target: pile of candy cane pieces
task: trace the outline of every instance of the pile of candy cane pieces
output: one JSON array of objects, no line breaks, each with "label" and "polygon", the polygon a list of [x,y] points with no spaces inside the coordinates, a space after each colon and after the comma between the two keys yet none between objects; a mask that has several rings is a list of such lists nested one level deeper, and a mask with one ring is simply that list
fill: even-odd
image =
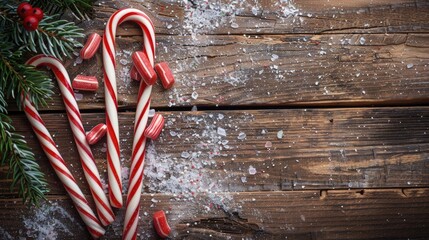
[{"label": "pile of candy cane pieces", "polygon": [[[154,28],[152,22],[145,13],[136,9],[128,8],[119,10],[109,18],[103,38],[96,33],[92,33],[80,53],[81,59],[89,59],[93,57],[103,40],[103,56],[106,111],[106,124],[100,123],[88,132],[85,133],[80,112],[74,94],[73,90],[94,91],[98,90],[98,81],[95,76],[78,75],[70,86],[70,78],[63,64],[56,58],[40,55],[34,57],[28,60],[27,64],[37,67],[42,66],[47,66],[54,72],[62,95],[73,134],[84,171],[85,177],[89,185],[95,204],[98,218],[90,207],[85,197],[65,163],[43,121],[35,108],[28,95],[22,95],[24,111],[43,149],[56,173],[70,196],[79,214],[83,220],[93,238],[98,238],[105,234],[104,226],[111,224],[115,217],[111,207],[122,208],[122,185],[119,156],[120,152],[117,101],[117,94],[115,70],[115,36],[117,26],[126,21],[132,21],[136,23],[142,28],[144,41],[144,51],[138,51],[132,54],[132,58],[134,65],[130,72],[131,78],[140,82],[135,120],[131,165],[125,217],[124,222],[123,239],[137,239],[137,225],[140,203],[146,142],[146,138],[157,139],[161,132],[165,121],[162,115],[156,113],[147,127],[148,113],[150,105],[150,96],[153,85],[159,77],[164,88],[169,89],[174,83],[174,77],[168,65],[164,62],[154,65],[155,41]],[[109,196],[107,197],[103,190],[99,173],[90,146],[98,142],[107,132],[107,153],[109,189]],[[160,237],[165,238],[170,234],[171,229],[168,224],[165,214],[162,210],[153,215],[154,227]]]}]

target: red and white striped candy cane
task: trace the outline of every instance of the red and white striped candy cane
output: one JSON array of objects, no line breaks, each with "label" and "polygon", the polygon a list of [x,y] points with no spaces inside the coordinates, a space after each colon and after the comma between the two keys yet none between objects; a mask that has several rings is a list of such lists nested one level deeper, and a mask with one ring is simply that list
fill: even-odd
[{"label": "red and white striped candy cane", "polygon": [[45,124],[27,95],[27,96],[23,96],[23,109],[40,143],[42,148],[55,172],[71,198],[79,214],[86,225],[88,230],[93,238],[98,238],[104,235],[105,231],[89,205],[84,195],[77,184],[75,179],[65,164],[65,162],[58,150],[55,143],[45,125]]},{"label": "red and white striped candy cane", "polygon": [[[113,203],[118,203],[121,196],[121,188],[119,154],[119,140],[117,110],[117,96],[115,70],[115,38],[117,26],[126,21],[132,21],[138,24],[141,28],[143,32],[144,42],[144,50],[153,67],[154,63],[155,45],[155,36],[153,24],[147,15],[141,11],[136,9],[122,9],[114,13],[108,21],[103,39],[103,57],[105,76],[106,119],[108,128],[108,137],[107,135],[108,149],[109,183],[111,187],[111,197],[114,193]],[[135,239],[137,234],[137,224],[139,212],[141,189],[142,189],[143,165],[145,154],[145,147],[146,139],[143,134],[147,121],[150,102],[151,86],[147,86],[144,81],[141,81],[139,90],[134,129],[134,137],[132,155],[132,162],[130,170],[130,177],[129,186],[126,204],[126,211],[123,235],[123,239]]]},{"label": "red and white striped candy cane", "polygon": [[35,66],[49,66],[56,76],[59,88],[62,94],[68,117],[71,128],[83,168],[86,179],[88,183],[95,202],[98,215],[102,224],[106,226],[107,225],[114,221],[114,215],[106,195],[103,190],[98,170],[91,150],[86,138],[86,134],[84,130],[79,110],[70,81],[68,73],[62,63],[57,58],[41,55],[37,55],[27,61],[27,64]]}]

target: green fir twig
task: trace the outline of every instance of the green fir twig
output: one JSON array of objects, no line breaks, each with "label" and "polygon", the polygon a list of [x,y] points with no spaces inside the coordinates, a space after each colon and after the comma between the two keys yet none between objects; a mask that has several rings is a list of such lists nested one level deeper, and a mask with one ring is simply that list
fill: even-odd
[{"label": "green fir twig", "polygon": [[14,51],[10,44],[4,41],[2,41],[0,36],[0,88],[5,94],[7,98],[15,98],[19,109],[22,106],[20,94],[23,92],[29,94],[31,100],[36,106],[41,105],[46,105],[46,99],[52,95],[52,90],[53,85],[51,80],[44,72],[37,70],[31,66],[19,63],[22,53],[20,50]]},{"label": "green fir twig", "polygon": [[70,10],[73,14],[78,20],[87,19],[89,18],[89,15],[91,15],[93,10],[92,5],[93,7],[94,0],[53,0],[49,1],[43,0],[32,0],[30,1],[33,6],[37,6],[44,10],[47,14],[51,15],[60,13],[61,14],[65,12],[66,10]]},{"label": "green fir twig", "polygon": [[62,59],[65,57],[71,57],[71,54],[75,48],[83,46],[77,39],[84,37],[83,30],[75,25],[75,23],[66,20],[58,19],[54,16],[45,16],[40,22],[36,31],[28,31],[24,29],[22,22],[16,13],[16,7],[9,5],[0,6],[0,26],[4,31],[6,40],[13,41],[15,46],[27,51],[49,55]]},{"label": "green fir twig", "polygon": [[17,187],[19,196],[23,198],[23,202],[29,202],[33,204],[38,204],[39,200],[44,199],[44,194],[48,191],[45,177],[35,159],[35,157],[30,148],[28,147],[24,137],[18,134],[14,133],[15,130],[11,123],[11,119],[7,116],[6,105],[3,93],[0,90],[0,135],[1,139],[0,144],[1,161],[0,162],[3,167],[6,163],[9,167],[9,175],[12,175],[12,179],[11,190]]},{"label": "green fir twig", "polygon": [[[6,108],[6,99],[15,99],[19,109],[22,105],[21,94],[28,95],[35,106],[46,105],[46,100],[52,93],[52,82],[46,73],[24,63],[34,53],[41,53],[59,58],[70,57],[76,47],[82,46],[76,39],[83,37],[82,29],[78,28],[75,23],[60,19],[60,14],[70,9],[75,15],[84,16],[92,9],[92,5],[82,4],[92,2],[92,0],[34,1],[33,7],[38,3],[45,12],[45,16],[40,22],[36,31],[26,31],[23,27],[23,22],[17,14],[16,9],[20,1],[14,1],[0,0],[0,166],[7,165],[12,179],[11,189],[18,189],[18,194],[26,202],[37,204],[44,196],[47,191],[47,182],[23,136],[16,133]],[[43,9],[49,7],[59,15],[49,16],[49,10]],[[59,4],[61,12],[56,12],[55,4]]]}]

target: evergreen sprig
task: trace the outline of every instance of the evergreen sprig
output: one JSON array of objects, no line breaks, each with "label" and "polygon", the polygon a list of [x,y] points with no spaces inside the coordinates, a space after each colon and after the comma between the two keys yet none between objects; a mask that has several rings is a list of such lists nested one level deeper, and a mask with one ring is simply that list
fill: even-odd
[{"label": "evergreen sprig", "polygon": [[17,14],[16,9],[19,1],[0,0],[0,166],[8,165],[9,172],[12,177],[11,189],[16,188],[23,201],[37,204],[44,196],[47,191],[47,182],[23,136],[15,132],[11,119],[8,115],[6,100],[12,98],[16,100],[19,109],[22,105],[21,94],[27,94],[35,106],[46,105],[46,100],[52,93],[52,82],[46,73],[24,63],[33,53],[41,53],[59,58],[70,57],[75,47],[82,46],[76,39],[83,37],[82,30],[73,23],[66,20],[60,19],[60,15],[48,16],[53,12],[61,14],[70,9],[76,15],[85,16],[92,7],[82,3],[89,3],[93,0],[39,1],[35,0],[32,6],[37,6],[43,9],[45,14],[36,31],[26,31],[23,27],[23,22]]},{"label": "evergreen sprig", "polygon": [[33,32],[29,32],[22,28],[16,28],[22,31],[18,34],[21,34],[22,38],[15,38],[22,41],[18,41],[17,44],[25,44],[27,50],[37,53],[37,52],[41,52],[46,55],[51,55],[61,59],[65,56],[70,58],[74,48],[82,47],[82,44],[75,39],[85,37],[81,29],[77,27],[73,22],[69,22],[66,20],[55,20],[54,16],[47,16],[40,22],[38,30]]},{"label": "evergreen sprig", "polygon": [[0,37],[0,89],[5,92],[7,98],[14,98],[16,101],[19,109],[22,105],[20,94],[24,92],[30,95],[30,99],[36,106],[41,105],[46,105],[46,98],[52,94],[52,90],[53,85],[51,80],[44,72],[37,70],[33,67],[25,64],[19,63],[22,55],[22,51],[18,50],[13,51],[12,45],[5,41],[1,41],[2,37]]},{"label": "evergreen sprig", "polygon": [[58,19],[54,16],[45,16],[40,22],[37,31],[26,31],[21,21],[16,13],[16,7],[11,5],[5,4],[7,5],[2,6],[0,18],[0,27],[7,30],[10,33],[6,35],[9,41],[13,41],[15,46],[19,47],[31,52],[54,56],[60,59],[64,57],[71,57],[74,48],[78,47],[82,47],[82,44],[75,39],[84,37],[83,30],[79,28],[72,22],[66,20]]},{"label": "evergreen sprig", "polygon": [[23,202],[29,202],[33,204],[38,204],[39,200],[44,198],[44,194],[48,191],[45,177],[35,159],[34,155],[24,139],[24,137],[18,134],[14,133],[15,130],[11,123],[12,123],[11,119],[7,116],[6,103],[3,93],[0,90],[0,135],[1,139],[0,145],[1,161],[1,165],[9,164],[9,174],[11,174],[13,180],[11,186],[11,190],[15,187],[17,187],[19,196],[23,198]]},{"label": "evergreen sprig", "polygon": [[88,15],[92,14],[93,9],[92,7],[95,0],[53,0],[49,1],[43,0],[31,0],[31,4],[39,7],[43,9],[47,14],[51,15],[59,13],[63,13],[67,10],[71,10],[71,11],[76,18],[80,20],[84,19],[88,19]]}]

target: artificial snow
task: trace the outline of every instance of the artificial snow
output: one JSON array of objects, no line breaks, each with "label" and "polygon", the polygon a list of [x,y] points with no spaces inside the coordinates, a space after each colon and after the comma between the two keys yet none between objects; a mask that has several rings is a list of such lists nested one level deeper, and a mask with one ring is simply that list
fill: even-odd
[{"label": "artificial snow", "polygon": [[[72,215],[71,215],[66,211],[70,209],[70,207],[64,208],[56,202],[44,202],[39,207],[35,207],[31,210],[32,214],[27,214],[26,216],[22,217],[25,228],[24,232],[26,237],[40,240],[47,239],[58,239],[59,232],[63,236],[72,237],[75,230],[81,231],[85,231]],[[75,223],[73,231],[69,229],[70,223]]]}]

